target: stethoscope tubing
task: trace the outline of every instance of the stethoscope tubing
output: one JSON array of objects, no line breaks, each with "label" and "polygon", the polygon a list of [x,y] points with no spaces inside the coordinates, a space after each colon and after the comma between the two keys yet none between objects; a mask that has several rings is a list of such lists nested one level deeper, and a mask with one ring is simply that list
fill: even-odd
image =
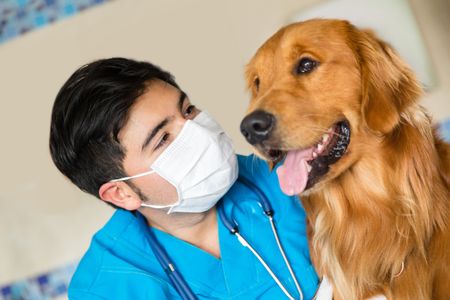
[{"label": "stethoscope tubing", "polygon": [[[184,300],[194,300],[198,299],[180,273],[171,261],[168,254],[165,250],[159,243],[150,227],[148,227],[148,241],[158,261],[165,272],[166,272],[174,287],[183,299]],[[301,299],[303,299],[303,294],[279,240],[273,219],[274,212],[266,196],[256,185],[246,178],[241,176],[237,179],[256,193],[260,201],[259,202],[266,216],[269,218],[276,241],[298,291]],[[248,248],[262,264],[283,291],[286,296],[290,299],[294,299],[287,291],[280,281],[270,269],[259,254],[242,236],[239,232],[238,224],[234,220],[230,221],[226,216],[223,208],[219,203],[218,208],[219,216],[223,224],[232,234],[236,235],[239,241],[243,246]]]},{"label": "stethoscope tubing", "polygon": [[194,300],[198,299],[180,273],[175,267],[173,263],[170,260],[169,256],[165,250],[160,244],[157,240],[156,237],[150,227],[148,227],[148,233],[149,243],[157,259],[161,266],[168,276],[177,292],[179,293],[183,300]]},{"label": "stethoscope tubing", "polygon": [[252,189],[257,195],[260,200],[259,202],[265,214],[269,216],[273,215],[273,210],[271,205],[265,194],[261,191],[261,189],[248,179],[243,176],[238,176],[238,180],[248,187]]},{"label": "stethoscope tubing", "polygon": [[[286,255],[279,239],[274,220],[273,218],[274,212],[270,203],[265,194],[261,190],[261,189],[248,179],[242,176],[239,176],[238,180],[248,187],[252,189],[252,191],[256,193],[260,201],[258,201],[270,222],[272,231],[281,254],[286,265],[293,280],[300,297],[300,300],[303,300],[303,293]],[[238,224],[234,220],[232,221],[228,220],[223,209],[219,206],[218,211],[223,224],[232,234],[236,235],[239,241],[243,246],[248,248],[261,263],[283,292],[289,299],[294,299],[273,272],[261,256],[239,232]]]}]

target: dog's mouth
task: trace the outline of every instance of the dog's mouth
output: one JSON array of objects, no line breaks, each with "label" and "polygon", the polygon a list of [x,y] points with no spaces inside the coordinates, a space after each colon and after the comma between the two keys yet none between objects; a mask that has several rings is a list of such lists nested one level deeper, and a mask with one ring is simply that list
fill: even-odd
[{"label": "dog's mouth", "polygon": [[288,195],[292,195],[299,194],[312,187],[329,171],[329,167],[341,159],[346,152],[350,141],[350,127],[348,121],[344,120],[336,123],[324,134],[319,141],[309,148],[287,150],[287,151],[271,148],[263,150],[264,155],[273,162],[274,166],[283,160],[283,164],[277,169],[277,173],[282,191]]}]

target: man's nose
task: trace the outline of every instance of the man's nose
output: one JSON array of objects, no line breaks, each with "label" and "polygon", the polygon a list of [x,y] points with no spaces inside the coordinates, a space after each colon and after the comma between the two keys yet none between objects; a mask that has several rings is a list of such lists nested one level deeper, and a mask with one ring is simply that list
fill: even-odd
[{"label": "man's nose", "polygon": [[241,132],[249,143],[253,145],[260,143],[265,140],[268,139],[274,127],[275,121],[275,117],[271,114],[262,110],[257,110],[246,116],[242,121],[240,127]]}]

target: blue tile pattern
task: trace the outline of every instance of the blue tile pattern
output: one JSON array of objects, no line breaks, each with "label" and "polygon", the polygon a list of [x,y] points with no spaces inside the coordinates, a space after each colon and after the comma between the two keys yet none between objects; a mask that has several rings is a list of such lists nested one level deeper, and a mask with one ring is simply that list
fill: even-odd
[{"label": "blue tile pattern", "polygon": [[113,0],[0,0],[0,44],[6,41],[19,36],[33,30],[44,26],[87,9],[98,4]]},{"label": "blue tile pattern", "polygon": [[65,295],[71,278],[78,263],[72,263],[65,266],[40,275],[35,277],[30,278],[17,281],[8,285],[0,286],[0,300],[47,300],[55,298],[55,297]]}]

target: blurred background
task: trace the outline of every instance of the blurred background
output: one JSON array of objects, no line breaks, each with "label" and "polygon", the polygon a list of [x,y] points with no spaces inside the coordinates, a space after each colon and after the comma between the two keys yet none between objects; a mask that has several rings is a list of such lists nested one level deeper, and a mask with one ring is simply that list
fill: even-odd
[{"label": "blurred background", "polygon": [[239,123],[244,115],[249,96],[245,90],[243,71],[246,63],[260,45],[282,26],[291,22],[312,17],[334,17],[350,19],[357,25],[374,28],[382,37],[392,44],[413,67],[427,91],[422,103],[431,113],[446,137],[450,136],[450,2],[446,0],[248,0],[236,1],[190,0],[0,0],[0,128],[1,132],[0,179],[0,299],[65,299],[68,282],[77,263],[87,248],[92,236],[112,214],[112,209],[94,198],[83,193],[69,183],[52,164],[48,149],[49,122],[53,101],[60,87],[76,68],[95,59],[118,56],[150,61],[172,72],[197,106],[207,110],[219,121],[234,140],[239,153],[249,153],[250,149],[239,133]]}]

